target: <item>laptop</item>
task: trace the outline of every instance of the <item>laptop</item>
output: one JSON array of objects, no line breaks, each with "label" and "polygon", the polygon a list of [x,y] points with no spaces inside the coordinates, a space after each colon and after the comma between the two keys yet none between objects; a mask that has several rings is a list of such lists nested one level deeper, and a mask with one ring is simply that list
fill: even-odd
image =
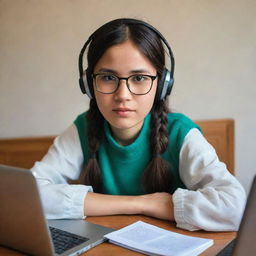
[{"label": "laptop", "polygon": [[239,229],[237,235],[237,237],[233,240],[221,251],[216,255],[219,256],[251,256],[256,255],[256,240],[255,236],[256,230],[256,176],[255,176],[252,183],[250,191],[248,197],[245,209]]},{"label": "laptop", "polygon": [[[78,255],[105,241],[104,235],[115,230],[106,227],[90,223],[84,220],[46,220],[44,214],[35,178],[30,170],[2,165],[0,165],[0,245],[20,251],[30,255],[46,256],[61,255]],[[59,240],[60,245],[54,245],[54,240]]]}]

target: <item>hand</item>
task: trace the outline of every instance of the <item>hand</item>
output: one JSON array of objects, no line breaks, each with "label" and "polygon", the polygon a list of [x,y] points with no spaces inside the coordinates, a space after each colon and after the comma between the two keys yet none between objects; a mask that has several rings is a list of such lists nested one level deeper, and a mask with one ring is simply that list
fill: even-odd
[{"label": "hand", "polygon": [[141,202],[141,213],[145,215],[161,219],[170,220],[174,220],[173,205],[172,199],[172,195],[168,193],[162,192],[157,192],[159,193],[148,194],[140,196],[139,195]]}]

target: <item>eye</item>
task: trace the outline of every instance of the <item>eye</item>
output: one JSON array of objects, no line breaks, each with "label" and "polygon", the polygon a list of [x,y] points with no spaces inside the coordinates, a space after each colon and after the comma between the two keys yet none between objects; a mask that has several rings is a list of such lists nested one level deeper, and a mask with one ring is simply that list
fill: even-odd
[{"label": "eye", "polygon": [[99,75],[98,78],[100,81],[105,82],[116,82],[117,78],[113,75],[109,74],[101,74],[103,75]]},{"label": "eye", "polygon": [[132,81],[138,83],[147,81],[149,78],[147,76],[143,75],[136,75],[132,76]]}]

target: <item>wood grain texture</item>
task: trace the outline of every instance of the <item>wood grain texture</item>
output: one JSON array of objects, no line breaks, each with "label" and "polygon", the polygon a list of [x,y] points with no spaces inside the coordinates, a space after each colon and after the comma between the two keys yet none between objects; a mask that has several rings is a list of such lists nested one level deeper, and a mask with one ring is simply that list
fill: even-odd
[{"label": "wood grain texture", "polygon": [[229,171],[233,174],[235,174],[234,159],[234,120],[232,119],[220,119],[216,120],[208,120],[196,121],[196,122],[202,129],[204,135],[209,142],[211,144],[212,144],[216,151],[220,160],[226,164]]},{"label": "wood grain texture", "polygon": [[[185,235],[210,239],[214,239],[214,245],[209,248],[199,256],[211,256],[215,255],[223,248],[233,239],[236,237],[237,232],[218,232],[196,231],[188,231],[177,228],[176,227],[174,222],[167,221],[139,215],[119,215],[117,216],[109,216],[91,217],[87,217],[87,221],[115,229],[119,229],[140,220],[153,225],[175,232]],[[139,253],[119,246],[118,246],[105,242],[97,246],[82,254],[82,255],[93,256],[100,256],[98,255],[111,256],[119,255],[126,256],[132,256],[143,255]],[[0,246],[0,256],[4,255],[9,256],[13,255],[18,256],[25,255],[23,254]]]}]

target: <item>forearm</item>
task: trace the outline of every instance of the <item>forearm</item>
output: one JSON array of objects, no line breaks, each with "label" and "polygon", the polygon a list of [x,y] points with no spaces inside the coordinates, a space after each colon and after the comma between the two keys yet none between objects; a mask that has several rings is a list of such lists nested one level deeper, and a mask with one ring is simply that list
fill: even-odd
[{"label": "forearm", "polygon": [[85,198],[84,209],[86,217],[87,216],[97,216],[108,215],[129,214],[141,214],[141,210],[140,204],[138,198],[138,196],[124,196],[110,195],[88,192]]},{"label": "forearm", "polygon": [[100,194],[88,192],[85,198],[85,205],[84,210],[86,216],[98,216],[107,215],[130,214],[142,214],[162,219],[170,220],[174,220],[173,211],[172,196],[167,193],[156,193],[139,196],[121,196]]}]

